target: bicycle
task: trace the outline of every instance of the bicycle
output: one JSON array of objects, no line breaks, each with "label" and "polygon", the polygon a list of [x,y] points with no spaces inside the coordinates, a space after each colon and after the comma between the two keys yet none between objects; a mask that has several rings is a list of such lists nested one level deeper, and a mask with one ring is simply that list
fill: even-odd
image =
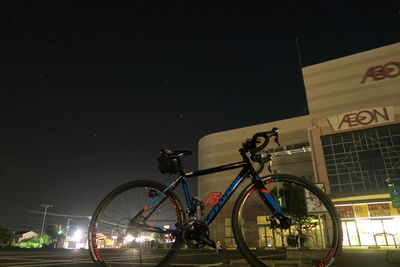
[{"label": "bicycle", "polygon": [[[270,163],[272,156],[266,149],[271,137],[279,145],[277,127],[270,131],[257,133],[245,141],[239,151],[242,161],[202,170],[185,172],[180,158],[192,152],[163,150],[158,158],[158,166],[161,173],[178,174],[177,178],[167,186],[155,181],[145,180],[131,181],[116,188],[103,199],[95,210],[90,222],[88,238],[90,254],[94,262],[107,266],[129,265],[134,266],[167,266],[185,243],[188,248],[201,248],[205,246],[217,248],[216,243],[210,237],[209,225],[214,219],[241,183],[246,179],[251,181],[237,197],[232,214],[232,229],[237,247],[251,266],[267,266],[268,261],[301,259],[317,266],[330,266],[341,249],[342,237],[340,218],[332,203],[321,190],[309,181],[291,175],[281,174],[273,174],[263,177],[259,176],[266,163]],[[238,175],[203,220],[204,203],[197,197],[191,197],[186,181],[189,178],[238,168],[242,168]],[[306,195],[318,200],[322,208],[316,213],[308,210]],[[185,209],[174,191],[178,185],[182,185],[186,205]],[[277,231],[291,233],[302,238],[294,241],[287,238],[280,238]],[[260,235],[268,237],[268,247],[261,246]],[[301,233],[305,227],[311,230],[305,235]],[[302,240],[311,236],[313,243]],[[312,227],[306,227],[306,223],[312,223]]]}]

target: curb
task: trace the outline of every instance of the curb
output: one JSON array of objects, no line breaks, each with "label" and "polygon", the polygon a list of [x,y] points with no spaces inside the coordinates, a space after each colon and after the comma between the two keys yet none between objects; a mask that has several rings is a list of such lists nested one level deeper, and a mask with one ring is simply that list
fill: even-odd
[{"label": "curb", "polygon": [[386,261],[390,263],[400,263],[400,251],[392,250],[388,250],[386,253]]}]

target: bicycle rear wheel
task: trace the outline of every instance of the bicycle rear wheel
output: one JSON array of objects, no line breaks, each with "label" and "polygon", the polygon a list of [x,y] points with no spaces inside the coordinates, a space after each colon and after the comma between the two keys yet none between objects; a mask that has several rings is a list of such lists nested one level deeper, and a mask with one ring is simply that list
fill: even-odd
[{"label": "bicycle rear wheel", "polygon": [[311,183],[303,179],[289,175],[277,174],[261,178],[268,192],[280,207],[285,215],[291,219],[291,227],[281,227],[276,217],[263,201],[253,184],[246,187],[239,196],[234,207],[232,217],[232,227],[236,243],[242,254],[252,266],[267,266],[272,263],[289,264],[295,264],[300,262],[309,266],[330,266],[341,249],[342,239],[341,223],[337,212],[332,203],[321,190]]},{"label": "bicycle rear wheel", "polygon": [[[153,181],[141,180],[127,183],[118,187],[110,193],[100,202],[91,219],[88,236],[89,247],[93,261],[101,263],[105,266],[166,266],[173,258],[181,247],[182,241],[182,224],[184,220],[181,203],[175,194],[171,192],[165,194],[161,193],[165,188],[163,184]],[[141,215],[137,216],[143,209],[145,210]],[[133,218],[137,218],[133,224]]]}]

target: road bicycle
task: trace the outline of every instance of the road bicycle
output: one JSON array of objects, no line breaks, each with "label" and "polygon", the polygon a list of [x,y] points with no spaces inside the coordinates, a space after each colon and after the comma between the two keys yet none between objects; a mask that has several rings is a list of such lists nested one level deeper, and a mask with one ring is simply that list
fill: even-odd
[{"label": "road bicycle", "polygon": [[[272,156],[267,147],[271,137],[279,145],[277,127],[270,131],[257,133],[245,141],[239,151],[242,161],[202,170],[185,172],[181,158],[192,153],[188,151],[174,151],[162,149],[158,161],[159,170],[166,174],[178,174],[177,178],[167,186],[155,181],[145,180],[135,180],[117,187],[102,200],[93,214],[89,227],[88,240],[91,256],[94,261],[105,266],[167,266],[182,247],[195,249],[205,247],[216,248],[216,242],[211,239],[209,226],[241,183],[246,179],[249,183],[238,196],[233,208],[231,223],[236,246],[251,266],[268,266],[269,262],[285,262],[302,261],[314,266],[331,266],[341,249],[342,236],[340,219],[334,206],[324,193],[310,181],[290,175],[282,174],[273,174],[263,177],[259,176],[266,163],[270,163]],[[189,178],[240,168],[239,173],[206,216],[203,216],[204,206],[203,201],[197,197],[191,196],[186,182]],[[182,185],[186,206],[185,208],[173,190]],[[313,208],[313,204],[318,203],[318,209]],[[292,238],[280,238],[287,235]],[[306,235],[303,229],[308,229]]]}]

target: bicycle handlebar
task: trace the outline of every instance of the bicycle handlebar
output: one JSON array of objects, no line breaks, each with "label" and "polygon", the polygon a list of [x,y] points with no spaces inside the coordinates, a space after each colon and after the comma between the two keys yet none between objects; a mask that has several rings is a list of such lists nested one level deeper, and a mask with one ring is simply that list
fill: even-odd
[{"label": "bicycle handlebar", "polygon": [[[280,146],[278,133],[279,129],[275,127],[270,131],[255,133],[252,138],[247,140],[242,146],[242,152],[251,152],[251,160],[260,164],[260,166],[256,173],[260,173],[263,171],[265,163],[269,162],[268,170],[272,173],[271,166],[271,161],[272,157],[265,149],[269,143],[270,138],[274,136],[274,142]],[[264,141],[259,141],[259,137],[264,138]],[[261,142],[263,143],[258,146],[256,145]],[[263,152],[264,149],[264,153]]]},{"label": "bicycle handlebar", "polygon": [[[275,137],[274,141],[279,145],[278,135],[279,129],[275,127],[270,131],[255,133],[252,138],[245,143],[243,145],[244,150],[245,149],[252,154],[253,154],[262,150],[269,144],[269,141],[270,137],[276,136]],[[262,144],[258,146],[257,145],[258,142],[260,137],[264,138],[264,140]]]}]

